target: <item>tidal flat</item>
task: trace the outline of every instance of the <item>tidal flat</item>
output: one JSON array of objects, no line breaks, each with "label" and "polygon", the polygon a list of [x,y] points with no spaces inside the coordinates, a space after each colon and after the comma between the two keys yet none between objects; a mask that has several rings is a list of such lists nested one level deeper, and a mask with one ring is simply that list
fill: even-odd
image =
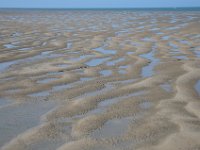
[{"label": "tidal flat", "polygon": [[0,14],[0,150],[7,150],[162,150],[195,150],[200,149],[200,31],[200,11],[162,11],[106,10],[11,10],[1,9]]}]

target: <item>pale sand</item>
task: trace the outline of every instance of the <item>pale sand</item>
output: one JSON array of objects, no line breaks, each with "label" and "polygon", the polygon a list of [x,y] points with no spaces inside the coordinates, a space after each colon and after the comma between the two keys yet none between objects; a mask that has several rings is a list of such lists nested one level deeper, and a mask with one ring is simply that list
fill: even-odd
[{"label": "pale sand", "polygon": [[200,149],[200,40],[200,12],[162,12],[104,11],[0,11],[0,18],[0,148],[4,150],[113,150],[195,150]]}]

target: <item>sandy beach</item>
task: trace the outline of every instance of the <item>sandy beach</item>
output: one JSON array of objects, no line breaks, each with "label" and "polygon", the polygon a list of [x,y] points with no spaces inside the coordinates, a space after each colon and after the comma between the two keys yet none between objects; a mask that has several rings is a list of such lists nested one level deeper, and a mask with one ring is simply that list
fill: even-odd
[{"label": "sandy beach", "polygon": [[200,11],[142,11],[120,10],[15,10],[0,10],[0,150],[7,150],[200,150]]}]

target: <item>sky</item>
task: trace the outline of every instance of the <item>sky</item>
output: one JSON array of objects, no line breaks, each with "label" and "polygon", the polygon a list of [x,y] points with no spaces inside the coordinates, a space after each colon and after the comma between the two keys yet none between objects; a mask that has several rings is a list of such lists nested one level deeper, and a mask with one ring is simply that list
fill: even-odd
[{"label": "sky", "polygon": [[152,7],[200,7],[200,0],[0,0],[0,7],[3,8],[125,8]]}]

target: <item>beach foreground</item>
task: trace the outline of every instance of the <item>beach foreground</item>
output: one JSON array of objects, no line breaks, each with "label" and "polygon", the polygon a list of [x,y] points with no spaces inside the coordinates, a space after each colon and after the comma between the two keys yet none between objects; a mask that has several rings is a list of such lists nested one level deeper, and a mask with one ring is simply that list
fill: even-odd
[{"label": "beach foreground", "polygon": [[0,143],[0,150],[137,150],[200,150],[200,11],[132,11],[124,10],[116,11],[73,10],[69,11],[59,10],[17,10],[9,11],[1,9],[0,14]]}]

